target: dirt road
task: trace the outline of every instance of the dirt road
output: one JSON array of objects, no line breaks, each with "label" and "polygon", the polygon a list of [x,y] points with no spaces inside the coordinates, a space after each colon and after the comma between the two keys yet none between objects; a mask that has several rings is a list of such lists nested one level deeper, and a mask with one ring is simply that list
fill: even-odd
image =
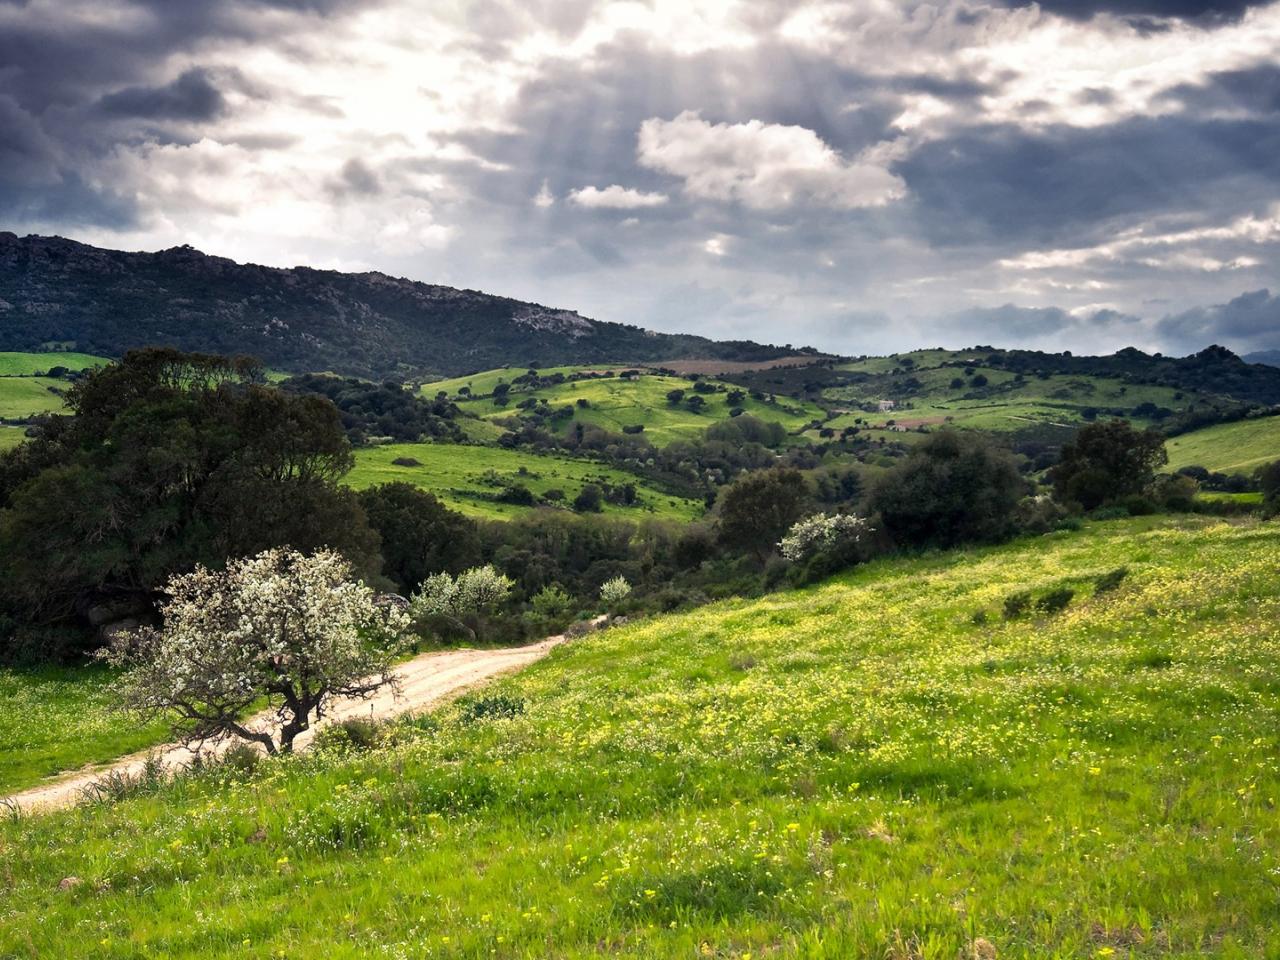
[{"label": "dirt road", "polygon": [[[336,701],[327,708],[323,720],[295,739],[295,748],[305,749],[314,737],[315,730],[330,723],[356,717],[383,719],[430,706],[448,696],[496,675],[520,668],[539,659],[565,639],[561,634],[528,646],[502,649],[465,649],[428,653],[401,664],[395,671],[400,683],[399,691],[384,690],[369,699],[347,699]],[[41,812],[73,806],[80,798],[84,789],[111,772],[134,775],[142,771],[149,757],[157,757],[167,770],[177,770],[192,761],[193,751],[180,744],[164,744],[121,758],[115,762],[84,769],[0,799],[14,803],[24,812]],[[222,740],[204,745],[203,754],[217,756],[237,741]],[[258,715],[250,724],[258,730],[272,726],[273,717],[269,712]]]}]

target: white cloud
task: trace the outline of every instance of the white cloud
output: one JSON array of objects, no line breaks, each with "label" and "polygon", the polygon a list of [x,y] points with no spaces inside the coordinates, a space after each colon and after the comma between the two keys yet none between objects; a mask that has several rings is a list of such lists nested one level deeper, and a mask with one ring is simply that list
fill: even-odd
[{"label": "white cloud", "polygon": [[591,185],[570,192],[569,199],[575,204],[590,208],[630,210],[665,205],[669,199],[665,194],[657,192],[644,192],[614,184],[601,189]]},{"label": "white cloud", "polygon": [[713,256],[722,257],[728,254],[728,248],[731,238],[724,234],[717,234],[707,239],[703,244],[702,248],[705,252]]},{"label": "white cloud", "polygon": [[686,196],[697,199],[740,203],[759,210],[786,208],[799,203],[819,203],[846,209],[882,206],[905,195],[905,182],[888,170],[880,144],[848,161],[808,128],[752,120],[742,123],[708,123],[696,112],[686,110],[670,121],[654,117],[642,122],[638,139],[638,159],[643,166],[682,178]]},{"label": "white cloud", "polygon": [[998,261],[1001,268],[1018,271],[1034,271],[1131,263],[1157,268],[1202,270],[1208,272],[1249,268],[1260,264],[1254,256],[1242,255],[1227,260],[1197,253],[1205,244],[1268,245],[1280,242],[1280,204],[1276,204],[1267,214],[1243,216],[1223,225],[1161,232],[1139,227],[1121,232],[1114,240],[1094,246],[1030,251]]},{"label": "white cloud", "polygon": [[538,192],[534,197],[533,202],[536,206],[543,209],[551,207],[555,202],[555,198],[550,190],[548,181],[545,177]]}]

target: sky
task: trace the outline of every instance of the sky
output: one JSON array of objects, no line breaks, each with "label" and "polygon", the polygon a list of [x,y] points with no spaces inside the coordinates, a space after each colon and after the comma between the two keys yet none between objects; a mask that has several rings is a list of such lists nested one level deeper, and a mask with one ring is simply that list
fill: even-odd
[{"label": "sky", "polygon": [[0,230],[60,235],[114,249],[153,250],[184,244],[241,261],[385,273],[516,297],[653,329],[817,347],[846,354],[983,343],[1102,354],[1126,346],[1181,355],[1218,342],[1242,353],[1280,345],[1280,4],[1230,0],[1009,0],[805,2],[794,0],[478,0],[0,0]]}]

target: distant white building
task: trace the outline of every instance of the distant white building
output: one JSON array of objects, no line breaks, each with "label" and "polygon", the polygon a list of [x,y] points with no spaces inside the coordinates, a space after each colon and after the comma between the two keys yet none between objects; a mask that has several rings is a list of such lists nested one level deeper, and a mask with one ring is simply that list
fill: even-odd
[{"label": "distant white building", "polygon": [[878,408],[880,412],[885,412],[894,410],[896,405],[894,400],[878,400]]}]

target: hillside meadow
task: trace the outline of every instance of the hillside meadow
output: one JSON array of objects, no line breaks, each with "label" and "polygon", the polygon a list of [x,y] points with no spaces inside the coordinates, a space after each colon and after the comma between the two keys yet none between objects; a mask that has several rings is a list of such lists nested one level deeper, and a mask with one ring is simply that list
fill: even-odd
[{"label": "hillside meadow", "polygon": [[1170,471],[1192,465],[1202,466],[1211,471],[1227,473],[1249,473],[1258,467],[1280,458],[1280,416],[1269,416],[1215,425],[1171,438],[1166,443]]},{"label": "hillside meadow", "polygon": [[[635,475],[590,461],[482,446],[435,443],[393,444],[355,450],[356,465],[344,482],[358,490],[378,484],[398,481],[414,484],[436,495],[441,501],[467,515],[491,519],[509,519],[529,511],[529,507],[494,500],[505,484],[519,484],[540,496],[553,489],[561,490],[569,504],[587,483],[635,484],[641,503],[628,507],[604,503],[603,514],[642,520],[649,517],[688,521],[702,514],[702,502],[670,495],[649,485]],[[395,465],[397,458],[418,461],[416,466]]]},{"label": "hillside meadow", "polygon": [[0,453],[21,444],[25,438],[25,433],[23,429],[18,427],[14,427],[0,426]]},{"label": "hillside meadow", "polygon": [[[1144,518],[1104,523],[993,548],[882,560],[805,590],[721,603],[592,635],[557,649],[548,659],[432,715],[394,725],[376,750],[335,749],[261,765],[250,774],[219,768],[109,804],[0,824],[0,956],[573,958],[598,956],[755,958],[1260,957],[1280,951],[1275,877],[1280,867],[1280,680],[1277,676],[1280,526],[1193,518]],[[1006,600],[1030,590],[1028,611],[1006,620]],[[1059,613],[1050,598],[1064,587],[1074,592]],[[506,710],[476,710],[479,696]]]},{"label": "hillside meadow", "polygon": [[23,419],[39,414],[59,411],[64,407],[62,393],[69,387],[66,381],[53,378],[12,376],[0,378],[0,419]]},{"label": "hillside meadow", "polygon": [[[515,405],[528,397],[545,401],[552,409],[573,406],[573,416],[557,423],[554,428],[563,434],[577,422],[619,433],[626,427],[643,427],[643,437],[656,446],[664,446],[676,440],[693,440],[714,423],[728,419],[733,405],[760,419],[780,423],[787,431],[797,431],[814,419],[823,419],[825,412],[814,404],[783,397],[771,402],[745,397],[735,405],[728,404],[727,391],[735,388],[721,383],[727,390],[703,395],[704,408],[696,412],[683,403],[669,403],[667,393],[680,389],[688,396],[695,395],[692,382],[684,378],[647,374],[633,378],[611,377],[574,381],[532,390],[512,390],[508,404],[498,405],[489,397],[462,401],[458,404],[465,413],[491,420],[510,417],[520,412]],[[485,379],[489,391],[498,381]],[[580,400],[586,401],[587,406],[578,406]]]},{"label": "hillside meadow", "polygon": [[26,377],[46,374],[51,368],[59,366],[71,371],[80,371],[112,362],[107,358],[78,352],[8,352],[0,351],[0,377],[8,377],[19,376]]},{"label": "hillside meadow", "polygon": [[169,739],[169,726],[162,722],[139,724],[116,711],[117,700],[111,685],[114,675],[98,667],[47,667],[30,669],[0,668],[0,794],[33,785],[43,778],[92,763],[107,761]]}]

